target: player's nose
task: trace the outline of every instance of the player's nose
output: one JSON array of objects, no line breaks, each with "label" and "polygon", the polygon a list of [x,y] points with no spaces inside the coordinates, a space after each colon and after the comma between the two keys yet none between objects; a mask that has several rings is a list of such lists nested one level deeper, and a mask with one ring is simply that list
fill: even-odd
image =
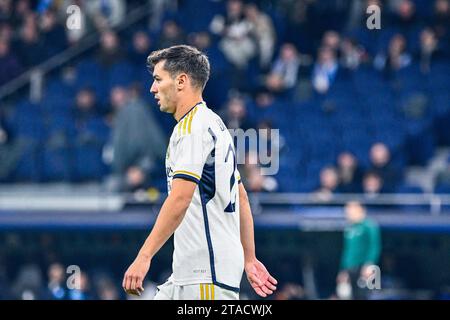
[{"label": "player's nose", "polygon": [[158,89],[157,91],[157,85],[156,87],[155,82],[153,82],[151,87],[150,88],[150,92],[154,94],[157,93]]}]

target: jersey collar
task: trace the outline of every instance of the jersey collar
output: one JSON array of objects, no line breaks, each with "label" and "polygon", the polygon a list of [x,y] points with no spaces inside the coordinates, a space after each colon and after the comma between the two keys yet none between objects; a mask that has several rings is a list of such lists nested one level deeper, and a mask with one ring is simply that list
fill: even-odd
[{"label": "jersey collar", "polygon": [[179,119],[178,123],[180,123],[182,119],[186,117],[193,109],[199,105],[201,105],[205,102],[203,101],[201,101],[199,102],[193,106],[190,110]]}]

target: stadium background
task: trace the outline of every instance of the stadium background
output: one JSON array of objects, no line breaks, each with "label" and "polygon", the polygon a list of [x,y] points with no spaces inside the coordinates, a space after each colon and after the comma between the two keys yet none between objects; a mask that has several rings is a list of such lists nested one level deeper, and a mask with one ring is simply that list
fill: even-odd
[{"label": "stadium background", "polygon": [[[152,81],[145,64],[149,51],[181,43],[191,43],[209,54],[213,70],[204,96],[209,106],[222,115],[228,128],[280,128],[280,142],[272,144],[272,151],[280,154],[280,171],[274,176],[261,176],[259,165],[243,164],[239,170],[250,193],[255,217],[257,254],[280,282],[279,291],[272,299],[334,299],[345,221],[342,207],[348,199],[358,199],[368,207],[369,216],[379,223],[382,233],[381,275],[382,289],[371,292],[372,299],[447,299],[450,292],[450,50],[450,9],[448,0],[406,0],[372,1],[328,0],[232,1],[210,0],[128,1],[0,0],[0,299],[127,299],[120,289],[122,275],[148,233],[166,193],[164,162],[165,146],[175,120],[159,112],[148,90]],[[168,243],[154,260],[146,286],[147,298],[170,271],[171,247]],[[48,285],[59,279],[65,283],[68,265],[78,265],[83,272],[82,291]],[[381,30],[368,30],[366,8],[372,3],[381,6]],[[82,29],[67,29],[67,7],[75,3],[81,10]],[[241,298],[256,298],[244,279]],[[254,149],[246,158],[255,157]]]}]

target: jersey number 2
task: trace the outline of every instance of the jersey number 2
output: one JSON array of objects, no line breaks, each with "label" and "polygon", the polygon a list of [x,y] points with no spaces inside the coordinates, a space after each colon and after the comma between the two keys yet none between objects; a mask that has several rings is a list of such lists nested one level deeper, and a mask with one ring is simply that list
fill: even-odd
[{"label": "jersey number 2", "polygon": [[[233,213],[237,210],[235,210],[236,198],[236,190],[233,187],[235,186],[236,178],[235,180],[236,163],[235,154],[232,146],[230,143],[228,150],[225,160],[225,162],[228,162],[228,159],[231,152],[233,164],[232,167],[232,173],[230,179],[230,201],[224,211],[226,212]],[[234,189],[234,193],[233,190]]]}]

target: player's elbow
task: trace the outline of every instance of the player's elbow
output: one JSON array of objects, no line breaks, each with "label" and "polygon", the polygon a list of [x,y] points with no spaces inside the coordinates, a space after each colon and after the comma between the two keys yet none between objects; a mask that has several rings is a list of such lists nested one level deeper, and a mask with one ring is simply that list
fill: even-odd
[{"label": "player's elbow", "polygon": [[178,193],[176,194],[171,195],[171,199],[174,204],[177,208],[178,209],[177,211],[185,213],[184,212],[186,211],[190,204],[193,197],[183,193]]},{"label": "player's elbow", "polygon": [[172,208],[176,209],[175,211],[183,215],[189,206],[192,200],[197,185],[193,182],[182,179],[174,179],[172,186],[172,190],[169,196],[172,203]]}]

